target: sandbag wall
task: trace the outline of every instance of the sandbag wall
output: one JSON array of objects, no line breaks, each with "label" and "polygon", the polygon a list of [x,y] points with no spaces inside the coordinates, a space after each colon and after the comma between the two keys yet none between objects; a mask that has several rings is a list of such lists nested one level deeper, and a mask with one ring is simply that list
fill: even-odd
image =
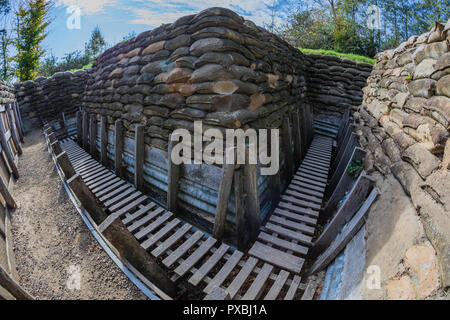
[{"label": "sandbag wall", "polygon": [[395,49],[377,54],[377,63],[368,80],[368,85],[364,90],[364,101],[359,110],[355,115],[361,142],[367,151],[365,163],[368,172],[376,170],[385,176],[394,175],[403,187],[406,194],[410,197],[424,228],[426,234],[437,253],[440,265],[442,288],[447,289],[450,284],[450,146],[450,19],[445,25],[437,24],[429,33],[412,37]]},{"label": "sandbag wall", "polygon": [[310,62],[309,73],[307,84],[308,88],[308,99],[313,106],[316,113],[342,113],[349,108],[356,109],[362,102],[363,94],[362,90],[366,85],[367,78],[369,77],[373,66],[368,63],[354,61],[346,59],[342,59],[336,56],[328,55],[306,54]]},{"label": "sandbag wall", "polygon": [[81,108],[82,97],[84,92],[87,77],[89,70],[81,70],[73,73],[69,72],[63,72],[57,73],[50,78],[39,77],[33,81],[29,81],[15,84],[16,94],[20,107],[25,130],[27,131],[33,128],[40,128],[44,122],[46,122],[57,119],[61,119],[62,112],[72,115]]},{"label": "sandbag wall", "polygon": [[[279,128],[291,111],[300,110],[305,107],[305,56],[285,42],[228,9],[212,8],[195,15],[183,17],[174,22],[141,34],[104,52],[95,62],[88,80],[82,109],[95,117],[100,128],[100,116],[107,116],[109,142],[108,153],[112,161],[114,152],[114,122],[119,119],[123,120],[126,131],[124,162],[128,165],[126,170],[130,180],[133,173],[134,133],[136,124],[145,124],[145,141],[146,155],[144,168],[146,189],[155,198],[165,203],[167,188],[167,154],[169,134],[175,129],[183,128],[193,132],[194,120],[203,120],[203,130],[213,127],[223,131],[227,128]],[[183,165],[178,192],[181,209],[200,224],[206,223],[206,229],[211,230],[214,217],[221,172],[217,165]],[[271,207],[269,189],[271,176],[259,178],[259,187],[262,218]],[[233,234],[235,209],[233,195],[229,205],[228,230]]]},{"label": "sandbag wall", "polygon": [[16,101],[15,95],[15,91],[13,86],[5,82],[1,81],[0,82],[0,104],[4,104]]}]

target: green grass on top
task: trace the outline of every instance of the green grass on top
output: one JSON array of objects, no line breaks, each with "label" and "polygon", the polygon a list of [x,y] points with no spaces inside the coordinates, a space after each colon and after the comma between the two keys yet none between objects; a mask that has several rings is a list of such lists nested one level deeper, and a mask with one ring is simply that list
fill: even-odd
[{"label": "green grass on top", "polygon": [[317,54],[330,55],[337,56],[337,57],[351,60],[356,61],[364,62],[373,65],[376,63],[376,60],[368,57],[355,54],[340,53],[332,50],[317,49],[313,49],[299,48],[299,50],[305,53]]},{"label": "green grass on top", "polygon": [[69,72],[73,72],[71,73],[81,70],[85,70],[91,68],[93,65],[93,63],[88,63],[90,64],[86,65],[79,69],[73,69],[67,71]]}]

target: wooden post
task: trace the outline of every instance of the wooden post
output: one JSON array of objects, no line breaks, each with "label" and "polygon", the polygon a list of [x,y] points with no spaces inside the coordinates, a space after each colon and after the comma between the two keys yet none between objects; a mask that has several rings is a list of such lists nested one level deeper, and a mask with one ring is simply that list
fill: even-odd
[{"label": "wooden post", "polygon": [[178,210],[177,205],[178,181],[179,181],[180,165],[173,164],[171,157],[173,146],[172,136],[170,134],[169,138],[168,151],[168,184],[167,201],[168,211],[176,214]]},{"label": "wooden post", "polygon": [[11,110],[14,116],[15,123],[19,136],[20,141],[23,143],[24,141],[24,134],[20,118],[20,116],[17,109],[17,103],[15,102],[11,104]]},{"label": "wooden post", "polygon": [[137,125],[135,129],[135,168],[134,183],[137,190],[143,191],[143,186],[144,182],[143,175],[143,168],[145,152],[144,135],[145,126],[141,125]]},{"label": "wooden post", "polygon": [[96,144],[97,136],[97,128],[96,115],[94,114],[92,115],[91,115],[89,120],[90,122],[90,137],[89,135],[90,144],[89,142],[90,148],[90,154],[94,157],[92,158],[96,158],[97,150],[97,142]]},{"label": "wooden post", "polygon": [[290,122],[289,117],[286,117],[282,125],[282,141],[283,149],[285,157],[286,179],[287,183],[288,182],[292,179],[293,171],[293,159],[292,146],[291,142],[292,140],[290,130]]},{"label": "wooden post", "polygon": [[293,132],[294,148],[294,155],[295,169],[297,169],[300,165],[303,158],[302,150],[301,133],[300,122],[298,110],[296,110],[296,111],[292,113],[292,119],[293,124],[292,128]]},{"label": "wooden post", "polygon": [[83,128],[82,124],[83,120],[81,111],[77,111],[76,113],[77,129],[77,142],[80,147],[84,146],[83,145]]},{"label": "wooden post", "polygon": [[238,249],[242,250],[247,248],[246,229],[245,211],[244,204],[244,198],[243,200],[244,195],[243,176],[243,169],[242,167],[234,171],[234,196],[235,200],[236,220],[237,243]]},{"label": "wooden post", "polygon": [[7,206],[12,209],[18,208],[15,201],[11,195],[6,184],[4,183],[3,178],[0,177],[0,192],[3,197],[5,201]]},{"label": "wooden post", "polygon": [[[254,240],[258,235],[261,223],[260,216],[260,208],[258,187],[257,168],[256,164],[246,164],[244,167],[244,191],[246,195],[247,218],[249,231],[248,229],[249,238],[250,242]],[[247,156],[249,151],[247,146],[246,151]],[[249,159],[248,155],[245,159]]]},{"label": "wooden post", "polygon": [[123,124],[122,120],[116,120],[115,123],[115,161],[114,159],[115,172],[117,176],[122,177],[122,156],[124,143],[123,132]]},{"label": "wooden post", "polygon": [[89,133],[89,123],[88,116],[87,112],[83,112],[83,121],[82,125],[83,133],[83,147],[88,153],[89,151],[88,147],[89,141],[88,142]]},{"label": "wooden post", "polygon": [[10,130],[12,139],[16,149],[19,155],[22,155],[23,152],[21,146],[19,139],[17,134],[18,130],[15,124],[11,115],[12,109],[11,104],[7,104],[5,110],[6,110],[6,114],[9,125]]},{"label": "wooden post", "polygon": [[14,177],[17,179],[19,178],[19,172],[15,163],[14,157],[11,150],[5,135],[5,127],[3,123],[2,119],[0,119],[0,140],[3,151],[5,152],[6,158],[11,169]]},{"label": "wooden post", "polygon": [[17,282],[13,280],[0,264],[0,286],[4,288],[13,296],[17,299],[20,300],[33,300],[34,298],[20,286]]},{"label": "wooden post", "polygon": [[222,240],[224,232],[226,220],[228,206],[229,200],[233,179],[235,164],[229,164],[225,161],[222,168],[222,173],[221,180],[219,188],[215,219],[213,234],[217,240]]},{"label": "wooden post", "polygon": [[107,120],[106,116],[101,116],[101,145],[100,158],[101,162],[103,165],[107,165],[107,153],[108,137],[108,133]]},{"label": "wooden post", "polygon": [[79,174],[76,174],[66,181],[67,183],[76,196],[79,200],[83,206],[89,213],[91,217],[98,226],[105,220],[107,216],[105,212],[104,212],[96,201],[95,197],[83,181]]}]

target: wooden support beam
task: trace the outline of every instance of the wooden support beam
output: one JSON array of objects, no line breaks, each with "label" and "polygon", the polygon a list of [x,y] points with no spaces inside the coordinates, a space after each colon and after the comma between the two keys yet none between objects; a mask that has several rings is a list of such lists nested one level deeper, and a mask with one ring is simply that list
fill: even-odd
[{"label": "wooden support beam", "polygon": [[178,185],[180,170],[180,165],[177,165],[172,162],[171,157],[172,152],[174,145],[173,146],[172,135],[169,136],[168,153],[168,186],[167,201],[168,211],[176,214],[178,210],[177,205],[177,201]]},{"label": "wooden support beam", "polygon": [[83,135],[83,147],[88,153],[89,151],[88,147],[89,143],[88,139],[89,135],[89,125],[88,114],[87,112],[83,112],[82,115],[83,115],[82,119],[83,119],[82,123]]},{"label": "wooden support beam", "polygon": [[101,115],[101,143],[100,158],[101,162],[103,165],[107,165],[107,155],[108,135],[108,130],[107,117],[103,115],[102,117]]},{"label": "wooden support beam", "polygon": [[[260,211],[259,192],[258,187],[257,166],[254,164],[246,164],[244,167],[244,191],[247,197],[246,201],[247,209],[248,232],[250,242],[254,240],[258,235],[261,224],[260,215]],[[248,155],[248,146],[246,152]],[[248,160],[248,157],[245,158]]]},{"label": "wooden support beam", "polygon": [[342,229],[344,225],[348,222],[362,205],[372,189],[375,182],[369,177],[362,173],[347,196],[344,202],[332,219],[327,225],[315,243],[310,252],[312,256],[316,257],[327,248],[336,237]]},{"label": "wooden support beam", "polygon": [[297,170],[300,165],[303,158],[302,144],[301,127],[299,113],[297,109],[296,111],[292,113],[292,126],[294,145],[294,156],[295,170],[296,168]]},{"label": "wooden support beam", "polygon": [[99,225],[105,220],[107,216],[106,214],[96,201],[95,197],[83,181],[79,174],[76,174],[66,181],[67,183],[82,205],[87,211],[96,224]]},{"label": "wooden support beam", "polygon": [[24,141],[24,134],[20,118],[20,116],[17,109],[17,103],[15,102],[11,104],[11,111],[14,117],[15,126],[16,126],[20,141],[23,143]]},{"label": "wooden support beam", "polygon": [[96,115],[94,114],[90,116],[89,122],[90,132],[89,137],[90,143],[89,141],[90,149],[90,154],[94,157],[92,158],[96,158],[97,150],[97,146],[96,142],[97,138],[97,126]]},{"label": "wooden support beam", "polygon": [[213,233],[215,239],[222,240],[224,232],[226,222],[226,218],[228,210],[228,206],[231,190],[233,179],[235,164],[226,164],[226,161],[224,165],[223,163],[221,180],[219,188],[217,205],[216,206],[216,212]]},{"label": "wooden support beam", "polygon": [[2,266],[0,264],[0,286],[4,288],[14,297],[18,300],[34,300],[34,298],[26,291],[15,281],[14,281]]},{"label": "wooden support beam", "polygon": [[4,179],[0,177],[0,193],[5,201],[7,206],[12,209],[18,208],[15,201],[11,195],[7,186],[3,180]]},{"label": "wooden support beam", "polygon": [[115,123],[115,161],[114,159],[115,172],[117,176],[122,177],[122,157],[124,145],[124,139],[123,135],[124,133],[124,129],[122,120],[116,120]]},{"label": "wooden support beam", "polygon": [[76,113],[77,129],[77,141],[78,145],[82,147],[83,145],[83,127],[82,125],[83,121],[83,117],[81,111],[77,111]]},{"label": "wooden support beam", "polygon": [[244,197],[243,167],[242,167],[234,171],[234,178],[233,176],[234,184],[234,193],[236,216],[236,230],[237,246],[240,250],[248,247],[248,240],[246,236],[246,222],[245,218]]},{"label": "wooden support beam", "polygon": [[5,133],[5,127],[3,122],[0,118],[0,141],[1,145],[6,157],[8,164],[10,167],[12,171],[14,178],[17,179],[19,178],[19,172],[16,165],[15,161],[14,156],[7,141]]},{"label": "wooden support beam", "polygon": [[291,179],[293,174],[293,162],[292,141],[290,127],[290,121],[289,117],[287,117],[283,120],[282,129],[281,127],[282,133],[282,141],[283,151],[285,158],[285,170],[286,180],[288,183]]},{"label": "wooden support beam", "polygon": [[145,126],[141,125],[137,125],[135,129],[135,143],[134,172],[134,184],[137,190],[143,191],[144,180],[143,177],[144,172],[143,171],[145,152],[144,136]]}]

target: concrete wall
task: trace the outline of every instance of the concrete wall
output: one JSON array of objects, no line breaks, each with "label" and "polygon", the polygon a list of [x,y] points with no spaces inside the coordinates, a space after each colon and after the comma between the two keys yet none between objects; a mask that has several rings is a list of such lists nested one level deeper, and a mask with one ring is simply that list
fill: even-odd
[{"label": "concrete wall", "polygon": [[[391,274],[393,278],[387,282],[387,297],[398,297],[399,292],[410,298],[425,298],[435,293],[436,287],[448,288],[450,284],[450,199],[448,190],[450,190],[450,134],[450,20],[446,25],[438,24],[428,33],[412,37],[394,50],[385,51],[377,55],[377,62],[364,90],[364,101],[355,116],[361,143],[367,149],[366,169],[376,175],[380,188],[392,177],[396,178],[403,188],[404,195],[409,197],[418,219],[423,226],[427,239],[414,238],[415,245],[398,252],[397,260],[404,259],[403,270],[399,269]],[[418,263],[436,251],[440,279],[433,279],[433,264],[431,260],[426,262],[431,267],[426,272],[417,267]],[[405,222],[401,228],[400,243],[409,229],[410,224]],[[399,195],[390,205],[396,205]],[[398,266],[392,260],[387,264]],[[394,236],[385,235],[387,241]],[[393,248],[399,248],[398,240]],[[398,208],[397,212],[407,208]],[[426,244],[431,243],[431,250]],[[392,223],[389,230],[395,227]],[[372,215],[372,221],[377,218]]]}]

